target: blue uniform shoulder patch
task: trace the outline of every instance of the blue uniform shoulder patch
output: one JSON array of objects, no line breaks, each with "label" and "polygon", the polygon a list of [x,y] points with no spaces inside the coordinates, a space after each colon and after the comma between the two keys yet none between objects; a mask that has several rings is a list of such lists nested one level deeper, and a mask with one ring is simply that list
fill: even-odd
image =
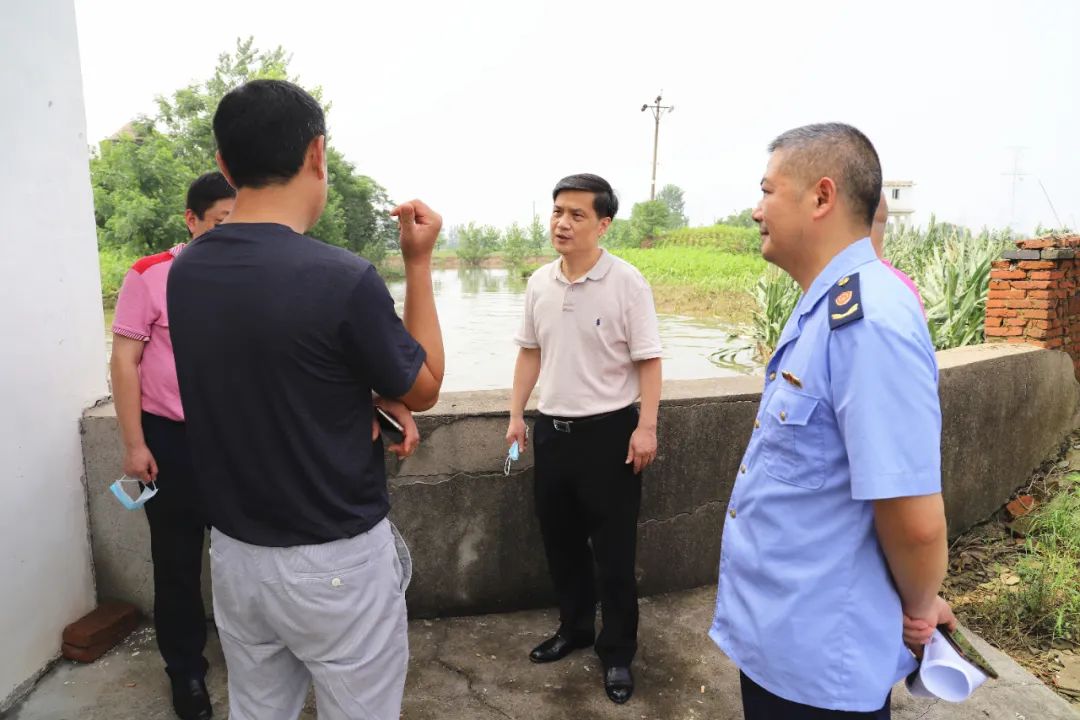
[{"label": "blue uniform shoulder patch", "polygon": [[841,279],[829,291],[829,311],[830,329],[836,329],[864,317],[860,293],[859,274],[855,273]]}]

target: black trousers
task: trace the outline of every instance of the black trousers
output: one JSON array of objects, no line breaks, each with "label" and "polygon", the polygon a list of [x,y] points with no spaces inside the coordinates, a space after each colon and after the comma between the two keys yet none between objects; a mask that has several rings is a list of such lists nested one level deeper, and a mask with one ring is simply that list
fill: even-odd
[{"label": "black trousers", "polygon": [[154,621],[159,649],[171,677],[205,677],[208,665],[203,655],[207,633],[207,620],[201,592],[201,573],[206,523],[195,485],[184,424],[143,412],[142,423],[146,442],[158,465],[157,494],[144,505],[150,531],[154,578]]},{"label": "black trousers", "polygon": [[890,720],[891,693],[886,699],[884,706],[879,711],[863,712],[854,712],[823,709],[788,701],[773,694],[758,685],[743,673],[740,672],[741,693],[745,720]]},{"label": "black trousers", "polygon": [[[606,417],[572,425],[570,433],[556,430],[552,418],[540,414],[535,425],[535,503],[550,572],[560,605],[560,635],[584,642],[596,639],[595,650],[606,667],[631,664],[637,645],[638,608],[635,569],[637,520],[641,501],[641,478],[625,462],[629,441],[638,421],[637,409],[630,407]],[[595,636],[597,585],[601,602],[602,632]]]}]

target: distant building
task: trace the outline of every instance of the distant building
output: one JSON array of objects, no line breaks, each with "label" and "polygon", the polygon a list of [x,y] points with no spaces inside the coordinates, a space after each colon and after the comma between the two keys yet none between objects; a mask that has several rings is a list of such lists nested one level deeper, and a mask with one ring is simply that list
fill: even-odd
[{"label": "distant building", "polygon": [[912,225],[915,208],[912,200],[914,183],[910,181],[884,181],[883,188],[888,205],[888,227],[905,227]]}]

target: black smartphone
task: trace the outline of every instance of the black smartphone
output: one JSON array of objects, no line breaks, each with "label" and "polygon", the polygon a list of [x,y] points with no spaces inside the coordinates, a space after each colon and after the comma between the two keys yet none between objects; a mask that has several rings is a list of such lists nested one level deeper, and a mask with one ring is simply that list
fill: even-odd
[{"label": "black smartphone", "polygon": [[380,407],[375,406],[376,417],[380,427],[381,433],[389,445],[399,444],[404,442],[404,428],[393,417]]}]

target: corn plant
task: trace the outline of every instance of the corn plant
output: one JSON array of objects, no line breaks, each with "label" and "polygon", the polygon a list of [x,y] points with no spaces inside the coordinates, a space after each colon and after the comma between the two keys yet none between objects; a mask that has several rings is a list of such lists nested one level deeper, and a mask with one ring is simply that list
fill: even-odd
[{"label": "corn plant", "polygon": [[[894,265],[911,276],[922,294],[927,314],[928,328],[935,349],[946,349],[984,342],[983,326],[991,265],[1010,244],[1012,233],[983,231],[976,236],[966,228],[939,222],[932,216],[926,228],[902,227],[890,230],[885,242],[885,254]],[[736,356],[752,350],[754,359],[764,364],[774,351],[784,326],[800,297],[799,289],[789,276],[770,266],[758,280],[751,293],[755,306],[752,325],[741,335],[733,335],[731,345],[710,356],[717,364],[736,365]]]},{"label": "corn plant", "polygon": [[754,337],[757,341],[755,349],[763,364],[768,362],[779,341],[782,331],[802,294],[797,284],[785,273],[771,266],[755,286],[754,293],[758,307],[753,316]]},{"label": "corn plant", "polygon": [[927,229],[904,227],[890,232],[886,239],[885,252],[893,264],[911,276],[922,294],[927,314],[928,328],[935,348],[940,350],[984,342],[983,327],[991,264],[1008,247],[1011,235],[1008,231],[992,233],[985,230],[975,236],[967,229],[945,223],[938,223],[932,215]]},{"label": "corn plant", "polygon": [[914,279],[923,296],[930,335],[936,349],[945,349],[982,343],[984,339],[983,329],[991,263],[1000,256],[1002,247],[981,237],[972,239],[950,238],[941,245],[930,248],[922,266],[915,274]]},{"label": "corn plant", "polygon": [[[735,343],[712,354],[711,359],[721,365],[736,365],[736,356],[749,350],[753,352],[753,358],[765,365],[775,350],[784,327],[801,296],[801,289],[788,275],[774,266],[768,266],[755,285],[752,294],[756,307],[754,311],[749,342]],[[736,340],[743,336],[731,335],[731,340]]]}]

